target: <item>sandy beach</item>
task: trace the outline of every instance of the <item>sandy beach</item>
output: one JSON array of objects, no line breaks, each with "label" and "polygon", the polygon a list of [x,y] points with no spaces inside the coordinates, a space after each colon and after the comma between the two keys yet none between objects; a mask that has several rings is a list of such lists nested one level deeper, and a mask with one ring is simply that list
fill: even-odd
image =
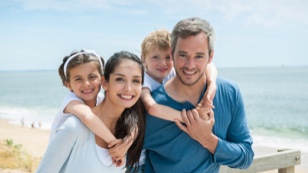
[{"label": "sandy beach", "polygon": [[[22,144],[22,148],[27,151],[27,152],[33,156],[38,157],[42,157],[46,149],[48,143],[49,137],[49,130],[43,130],[36,128],[26,127],[22,127],[17,125],[13,125],[9,123],[9,121],[4,119],[0,119],[0,140],[2,141],[8,139],[13,139],[15,145],[16,144]],[[296,166],[296,173],[308,173],[308,161],[307,154],[302,155],[301,165]],[[262,147],[257,146],[259,147],[254,147],[255,155],[261,155],[266,154],[273,153],[277,151],[278,150],[274,148]],[[2,171],[0,167],[0,172],[19,172],[13,170],[7,171],[3,170]],[[276,173],[279,171],[275,170],[271,170],[273,171],[266,171],[266,173]]]}]

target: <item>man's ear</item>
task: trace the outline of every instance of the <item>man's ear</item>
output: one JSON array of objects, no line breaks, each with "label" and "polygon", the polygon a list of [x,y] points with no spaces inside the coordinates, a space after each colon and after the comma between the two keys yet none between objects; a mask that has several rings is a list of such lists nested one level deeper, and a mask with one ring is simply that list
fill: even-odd
[{"label": "man's ear", "polygon": [[108,81],[104,78],[106,77],[102,76],[102,87],[105,91],[108,90]]},{"label": "man's ear", "polygon": [[169,50],[170,55],[172,60],[174,61],[174,58],[172,52],[172,47],[170,47]]},{"label": "man's ear", "polygon": [[208,63],[209,65],[212,61],[214,56],[214,50],[210,53]]}]

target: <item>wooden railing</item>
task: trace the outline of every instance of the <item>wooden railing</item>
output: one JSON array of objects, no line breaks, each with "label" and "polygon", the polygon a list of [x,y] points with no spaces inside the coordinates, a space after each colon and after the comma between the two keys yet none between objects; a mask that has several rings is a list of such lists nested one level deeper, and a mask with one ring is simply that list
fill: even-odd
[{"label": "wooden railing", "polygon": [[257,156],[255,157],[251,166],[247,169],[242,170],[240,169],[232,169],[228,167],[224,166],[221,166],[220,171],[220,173],[254,173],[273,170],[277,170],[278,168],[278,173],[295,173],[295,165],[299,165],[301,162],[301,154],[299,150],[283,149],[285,150],[279,150],[277,151],[279,152],[270,154]]}]

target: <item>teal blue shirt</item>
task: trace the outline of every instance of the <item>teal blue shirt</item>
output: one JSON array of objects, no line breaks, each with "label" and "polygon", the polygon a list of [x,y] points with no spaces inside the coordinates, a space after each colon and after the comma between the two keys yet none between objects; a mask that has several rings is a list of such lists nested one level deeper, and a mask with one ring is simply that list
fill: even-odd
[{"label": "teal blue shirt", "polygon": [[[241,93],[237,85],[230,81],[221,78],[217,78],[217,89],[213,103],[215,107],[214,111],[215,123],[212,131],[219,139],[217,147],[214,154],[211,153],[199,143],[183,131],[173,122],[165,120],[146,114],[146,131],[144,144],[144,148],[147,149],[146,155],[145,170],[146,173],[159,172],[174,172],[189,173],[193,172],[202,173],[218,173],[221,165],[226,165],[233,168],[246,168],[250,166],[253,160],[254,153],[252,149],[252,138],[250,134],[247,122],[244,104]],[[171,107],[177,110],[185,109],[189,110],[196,107],[189,102],[179,102],[169,97],[163,86],[161,86],[152,92],[152,96],[157,103]],[[206,85],[200,97],[201,100],[206,89]]]}]

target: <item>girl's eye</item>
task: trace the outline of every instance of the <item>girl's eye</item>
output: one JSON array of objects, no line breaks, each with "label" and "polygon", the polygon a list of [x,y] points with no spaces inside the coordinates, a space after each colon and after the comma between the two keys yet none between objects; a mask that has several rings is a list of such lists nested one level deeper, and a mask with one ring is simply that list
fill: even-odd
[{"label": "girl's eye", "polygon": [[170,60],[171,58],[172,57],[168,56],[167,55],[166,60]]},{"label": "girl's eye", "polygon": [[90,75],[90,77],[89,75],[90,79],[96,79],[97,77],[97,75]]},{"label": "girl's eye", "polygon": [[75,82],[76,80],[77,82],[82,80],[80,79],[82,78],[75,78]]}]

